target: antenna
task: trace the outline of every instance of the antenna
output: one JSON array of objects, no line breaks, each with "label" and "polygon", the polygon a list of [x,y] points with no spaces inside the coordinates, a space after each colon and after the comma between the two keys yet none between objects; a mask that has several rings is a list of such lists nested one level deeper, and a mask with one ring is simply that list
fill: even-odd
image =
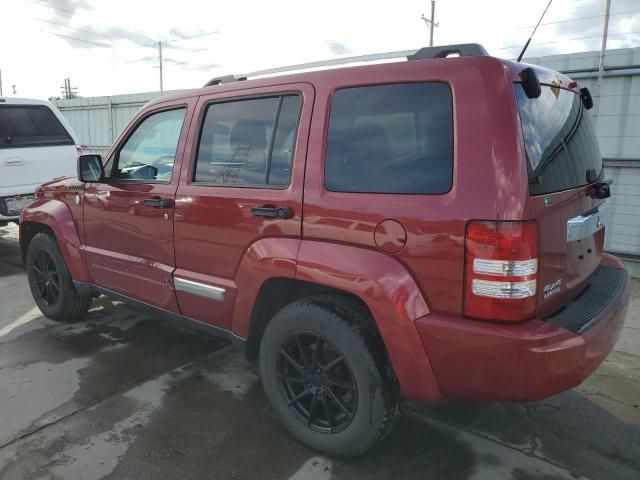
[{"label": "antenna", "polygon": [[545,15],[548,9],[552,2],[552,0],[549,0],[549,2],[546,7],[542,14],[531,35],[524,46],[517,59],[517,62],[520,62],[532,39],[532,38],[541,22]]}]

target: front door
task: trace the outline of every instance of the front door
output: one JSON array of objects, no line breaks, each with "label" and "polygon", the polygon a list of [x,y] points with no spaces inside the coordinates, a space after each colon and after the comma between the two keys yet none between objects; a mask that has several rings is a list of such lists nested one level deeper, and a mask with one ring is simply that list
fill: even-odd
[{"label": "front door", "polygon": [[106,178],[104,182],[89,185],[85,192],[84,216],[86,261],[93,283],[145,303],[174,312],[178,310],[171,279],[174,266],[173,223],[175,199],[180,164],[187,128],[183,128],[189,109],[187,105],[175,105],[159,110],[145,113],[138,118],[113,151],[106,166]]}]

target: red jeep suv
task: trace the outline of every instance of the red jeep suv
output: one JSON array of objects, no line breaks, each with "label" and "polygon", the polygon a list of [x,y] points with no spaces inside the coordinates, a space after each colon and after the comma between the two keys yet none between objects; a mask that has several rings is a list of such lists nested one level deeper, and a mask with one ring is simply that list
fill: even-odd
[{"label": "red jeep suv", "polygon": [[77,178],[58,179],[42,186],[20,220],[20,244],[33,296],[44,315],[56,320],[73,320],[85,314],[93,297],[103,294],[156,312],[158,316],[220,335],[242,345],[250,358],[258,358],[265,393],[284,426],[303,443],[329,454],[358,455],[391,431],[401,398],[432,404],[448,399],[519,401],[541,399],[578,385],[604,360],[620,335],[628,301],[628,277],[621,261],[603,252],[606,198],[611,194],[588,110],[594,104],[588,91],[564,75],[544,68],[492,58],[477,44],[422,49],[401,62],[341,68],[248,80],[215,79],[203,88],[153,100],[142,109],[119,136],[104,161],[95,154],[80,157]]}]

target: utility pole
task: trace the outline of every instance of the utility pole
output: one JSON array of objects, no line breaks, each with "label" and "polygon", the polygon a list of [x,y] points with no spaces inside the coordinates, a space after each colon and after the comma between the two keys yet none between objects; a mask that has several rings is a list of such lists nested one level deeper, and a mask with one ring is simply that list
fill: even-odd
[{"label": "utility pole", "polygon": [[2,78],[2,72],[0,69],[0,97],[4,96],[3,95],[3,91]]},{"label": "utility pole", "polygon": [[69,79],[65,78],[63,81],[62,91],[63,99],[68,99],[69,97],[69,91],[67,81]]},{"label": "utility pole", "polygon": [[422,15],[421,19],[426,23],[430,33],[430,37],[429,46],[433,46],[434,28],[439,26],[439,24],[435,22],[435,0],[431,0],[431,12],[430,19],[426,18],[424,14]]},{"label": "utility pole", "polygon": [[160,79],[159,77],[160,83],[160,91],[162,95],[163,93],[163,72],[162,51],[162,43],[160,40],[158,43],[159,64],[159,71]]},{"label": "utility pole", "polygon": [[63,98],[65,99],[69,99],[76,98],[77,96],[77,87],[72,87],[71,85],[70,78],[65,78],[64,81],[64,85],[60,88],[62,88]]},{"label": "utility pole", "polygon": [[596,111],[594,112],[594,116],[597,117],[599,113],[599,108],[601,93],[601,88],[603,79],[604,67],[604,63],[606,52],[606,48],[608,31],[610,12],[610,0],[606,0],[603,33],[600,53],[599,62],[597,82],[597,101],[595,105]]}]

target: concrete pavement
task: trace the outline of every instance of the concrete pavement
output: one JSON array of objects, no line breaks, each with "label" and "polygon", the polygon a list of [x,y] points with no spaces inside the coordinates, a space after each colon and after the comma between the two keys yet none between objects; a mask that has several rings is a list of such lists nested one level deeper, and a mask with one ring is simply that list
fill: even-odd
[{"label": "concrete pavement", "polygon": [[355,460],[331,459],[304,448],[289,436],[275,418],[262,391],[256,371],[222,341],[180,329],[104,297],[96,301],[86,321],[73,324],[58,324],[42,317],[35,309],[18,256],[15,229],[0,228],[0,478],[4,480],[23,479],[263,479],[519,479],[639,479],[640,471],[640,282],[633,281],[634,297],[626,327],[616,350],[581,387],[543,401],[524,404],[451,402],[431,409],[406,405],[397,427],[382,444]]}]

